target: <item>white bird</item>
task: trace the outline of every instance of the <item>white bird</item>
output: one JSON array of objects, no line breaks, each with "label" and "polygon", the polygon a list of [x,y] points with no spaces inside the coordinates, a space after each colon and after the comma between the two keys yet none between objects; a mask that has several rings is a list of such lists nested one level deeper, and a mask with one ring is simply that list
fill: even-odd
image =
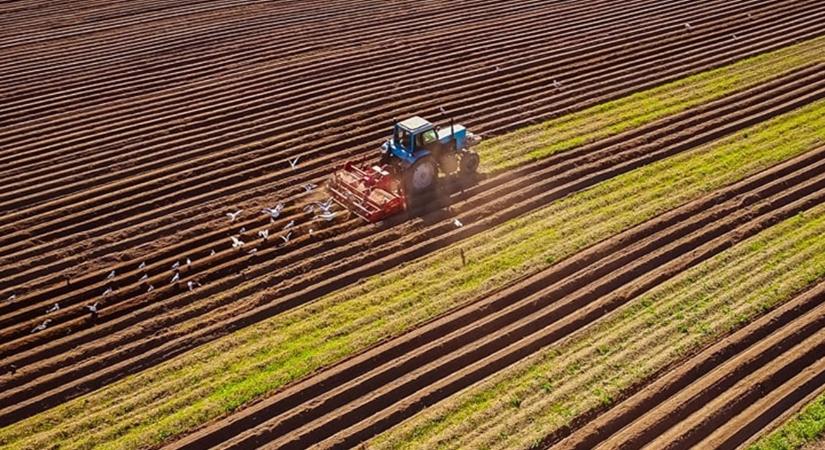
[{"label": "white bird", "polygon": [[496,68],[496,72],[500,71],[500,66],[496,65],[495,70]]},{"label": "white bird", "polygon": [[458,227],[462,227],[463,225],[463,224],[458,218],[454,218],[452,222],[454,226]]},{"label": "white bird", "polygon": [[268,239],[269,235],[269,231],[268,229],[258,230],[258,236],[262,238],[263,241],[266,241]]},{"label": "white bird", "polygon": [[283,240],[285,244],[289,242],[292,233],[291,231],[285,235],[281,236],[282,241]]},{"label": "white bird", "polygon": [[309,204],[305,206],[304,205],[303,211],[306,213],[313,213],[315,209],[315,205],[313,204]]},{"label": "white bird", "polygon": [[47,327],[52,320],[51,319],[47,319],[44,321],[39,325],[33,328],[30,333],[33,333],[41,331],[47,328]]},{"label": "white bird", "polygon": [[85,308],[89,311],[92,316],[96,317],[98,313],[98,310],[99,302],[95,302],[94,304],[90,305],[86,305]]},{"label": "white bird", "polygon": [[320,209],[325,212],[330,212],[334,205],[333,201],[335,201],[331,198],[330,198],[323,202],[317,202],[315,203],[319,208]]},{"label": "white bird", "polygon": [[147,266],[146,265],[145,261],[141,263],[138,267],[139,271],[141,269],[143,269]]},{"label": "white bird", "polygon": [[239,210],[233,213],[227,213],[226,215],[230,220],[230,222],[234,222],[239,217],[242,212],[242,210]]},{"label": "white bird", "polygon": [[234,236],[231,236],[230,238],[232,242],[232,247],[235,249],[239,249],[244,246],[244,242]]},{"label": "white bird", "polygon": [[262,212],[268,214],[270,217],[271,221],[273,221],[278,218],[284,207],[283,203],[279,203],[273,208],[264,208],[263,207]]},{"label": "white bird", "polygon": [[188,256],[186,259],[186,265],[189,267],[191,267],[192,262],[190,258]]},{"label": "white bird", "polygon": [[153,285],[149,285],[147,291],[147,293],[152,292],[154,289]]},{"label": "white bird", "polygon": [[562,89],[561,88],[561,83],[554,79],[552,82],[552,84],[556,90]]},{"label": "white bird", "polygon": [[112,279],[114,278],[116,273],[115,270],[113,270],[107,275],[107,279]]},{"label": "white bird", "polygon": [[213,248],[210,252],[210,256],[214,256],[216,253],[214,249]]},{"label": "white bird", "polygon": [[55,303],[53,306],[46,310],[46,314],[52,313],[58,311],[60,308],[58,303]]},{"label": "white bird", "polygon": [[248,254],[252,255],[256,254],[258,250],[257,248],[255,248],[251,249],[248,253]]},{"label": "white bird", "polygon": [[283,230],[287,230],[294,226],[295,221],[293,220],[292,220],[286,224],[283,228]]},{"label": "white bird", "polygon": [[179,268],[180,266],[180,261],[176,261],[171,267],[172,270],[175,270]]},{"label": "white bird", "polygon": [[193,291],[195,287],[200,287],[201,285],[201,284],[195,281],[188,281],[187,284],[189,291]]},{"label": "white bird", "polygon": [[315,220],[321,220],[328,221],[328,222],[333,220],[337,217],[337,213],[331,212],[323,212],[322,214],[315,216]]},{"label": "white bird", "polygon": [[687,30],[690,31],[694,28],[693,27],[690,23],[685,23],[684,25]]},{"label": "white bird", "polygon": [[301,155],[297,156],[292,160],[289,160],[289,163],[292,169],[294,170],[297,166],[300,156]]},{"label": "white bird", "polygon": [[141,282],[146,281],[148,278],[148,274],[144,274],[139,280]]},{"label": "white bird", "polygon": [[11,301],[15,300],[16,296],[16,294],[11,294],[7,299],[7,301]]},{"label": "white bird", "polygon": [[318,186],[312,183],[307,183],[303,185],[302,186],[306,192],[310,192]]},{"label": "white bird", "polygon": [[446,110],[442,107],[444,106],[439,106],[439,110],[442,115],[447,115]]},{"label": "white bird", "polygon": [[178,272],[176,272],[174,276],[172,278],[170,282],[170,284],[173,284],[180,280],[180,273]]},{"label": "white bird", "polygon": [[109,296],[113,291],[112,287],[108,287],[103,293],[102,296],[105,297]]},{"label": "white bird", "polygon": [[737,34],[733,34],[732,36],[733,40],[737,40],[738,38]]}]

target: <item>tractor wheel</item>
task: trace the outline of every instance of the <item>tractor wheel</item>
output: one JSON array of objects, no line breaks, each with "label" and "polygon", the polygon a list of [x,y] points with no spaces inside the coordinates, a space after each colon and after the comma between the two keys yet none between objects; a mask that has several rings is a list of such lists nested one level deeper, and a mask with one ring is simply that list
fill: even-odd
[{"label": "tractor wheel", "polygon": [[465,151],[462,155],[460,168],[462,175],[474,175],[477,171],[479,165],[480,159],[478,153],[471,151]]},{"label": "tractor wheel", "polygon": [[414,195],[424,192],[433,188],[437,177],[437,167],[434,160],[431,156],[425,156],[417,161],[410,167],[407,170],[405,179],[407,192]]}]

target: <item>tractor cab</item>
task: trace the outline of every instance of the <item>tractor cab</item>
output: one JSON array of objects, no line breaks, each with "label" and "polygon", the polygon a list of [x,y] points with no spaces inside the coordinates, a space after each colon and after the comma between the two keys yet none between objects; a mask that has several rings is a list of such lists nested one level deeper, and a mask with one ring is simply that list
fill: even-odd
[{"label": "tractor cab", "polygon": [[425,119],[416,116],[395,124],[392,136],[385,144],[385,149],[395,157],[400,159],[412,165],[417,158],[425,156],[437,150],[436,146],[439,142],[438,133],[433,125]]}]

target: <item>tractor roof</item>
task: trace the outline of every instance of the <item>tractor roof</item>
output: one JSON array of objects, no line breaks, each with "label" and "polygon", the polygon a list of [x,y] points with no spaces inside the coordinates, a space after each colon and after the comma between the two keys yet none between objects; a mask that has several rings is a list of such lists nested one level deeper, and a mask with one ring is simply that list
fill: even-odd
[{"label": "tractor roof", "polygon": [[432,126],[432,124],[426,120],[418,116],[413,116],[399,123],[399,125],[409,131],[414,133],[424,128]]}]

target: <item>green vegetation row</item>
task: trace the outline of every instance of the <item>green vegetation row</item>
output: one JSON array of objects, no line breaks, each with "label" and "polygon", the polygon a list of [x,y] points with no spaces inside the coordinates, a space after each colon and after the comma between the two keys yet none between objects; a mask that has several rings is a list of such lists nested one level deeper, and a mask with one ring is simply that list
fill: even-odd
[{"label": "green vegetation row", "polygon": [[482,157],[481,170],[490,172],[508,169],[642,126],[663,118],[752,87],[807,65],[825,62],[825,36],[771,52],[755,56],[732,64],[684,78],[535,125],[484,141],[479,145],[478,150]]},{"label": "green vegetation row", "polygon": [[600,406],[611,406],[622,391],[714,341],[761,313],[787,300],[825,276],[825,205],[821,205],[774,226],[681,274],[629,302],[592,327],[559,345],[553,345],[425,411],[403,424],[376,438],[371,445],[376,448],[468,448],[504,449],[531,448],[539,445],[544,437],[570,424],[571,419]]},{"label": "green vegetation row", "polygon": [[[456,246],[442,250],[232,334],[90,394],[0,430],[0,446],[39,449],[58,444],[65,449],[98,447],[124,449],[154,446],[232,412],[248,402],[259,399],[292,382],[392,336],[399,335],[452,308],[467,303],[525,275],[538,272],[584,248],[728,184],[733,183],[823,143],[820,130],[825,127],[825,102],[817,102],[707,145],[629,172],[461,242],[468,262],[464,268]],[[181,327],[198,327],[197,321]]]},{"label": "green vegetation row", "polygon": [[821,439],[825,438],[825,392],[809,404],[800,412],[774,431],[765,436],[749,447],[749,450],[791,450],[800,449]]}]

